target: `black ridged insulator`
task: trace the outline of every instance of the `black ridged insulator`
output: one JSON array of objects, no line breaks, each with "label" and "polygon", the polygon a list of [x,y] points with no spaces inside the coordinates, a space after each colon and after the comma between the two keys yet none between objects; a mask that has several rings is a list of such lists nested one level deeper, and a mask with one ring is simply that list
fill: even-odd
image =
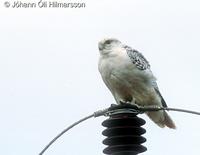
[{"label": "black ridged insulator", "polygon": [[104,154],[111,155],[136,155],[140,153],[144,152],[148,149],[146,147],[141,144],[147,140],[142,136],[146,131],[144,128],[140,127],[146,123],[142,118],[137,117],[138,111],[133,109],[136,107],[129,105],[125,104],[123,105],[118,105],[110,108],[110,111],[112,111],[109,116],[110,116],[109,119],[105,120],[102,124],[102,125],[107,128],[101,133],[105,136],[107,136],[107,138],[103,140],[103,144],[107,145],[107,146],[103,151]]}]

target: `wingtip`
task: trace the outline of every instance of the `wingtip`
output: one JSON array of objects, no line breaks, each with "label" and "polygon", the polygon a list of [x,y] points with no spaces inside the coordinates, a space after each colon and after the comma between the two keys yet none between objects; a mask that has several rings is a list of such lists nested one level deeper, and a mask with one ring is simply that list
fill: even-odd
[{"label": "wingtip", "polygon": [[177,129],[176,125],[175,124],[171,118],[167,113],[168,112],[164,112],[165,118],[163,123],[169,128],[172,129]]}]

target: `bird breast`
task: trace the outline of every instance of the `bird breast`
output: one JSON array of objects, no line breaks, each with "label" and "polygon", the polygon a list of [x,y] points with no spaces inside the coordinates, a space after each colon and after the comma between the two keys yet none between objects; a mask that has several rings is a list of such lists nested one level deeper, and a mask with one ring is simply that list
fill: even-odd
[{"label": "bird breast", "polygon": [[130,61],[129,56],[116,54],[111,56],[105,57],[101,57],[99,61],[99,70],[103,79],[103,80],[109,89],[110,89],[114,96],[119,96],[116,98],[122,98],[124,99],[132,97],[136,97],[139,102],[142,102],[148,95],[148,97],[152,96],[148,93],[152,92],[151,79],[154,78],[151,72],[147,70],[140,70]]}]

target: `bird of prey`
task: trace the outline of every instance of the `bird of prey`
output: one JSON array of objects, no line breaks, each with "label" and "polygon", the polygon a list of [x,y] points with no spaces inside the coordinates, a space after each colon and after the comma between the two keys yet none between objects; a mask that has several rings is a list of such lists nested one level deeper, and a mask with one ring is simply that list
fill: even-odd
[{"label": "bird of prey", "polygon": [[[107,38],[109,39],[104,39],[100,41],[98,45],[100,54],[98,68],[101,74],[102,78],[104,82],[111,92],[115,99],[118,104],[126,103],[135,104],[142,106],[149,105],[154,105],[164,107],[168,107],[162,96],[158,88],[155,77],[150,69],[150,64],[142,54],[136,50],[122,43],[118,40],[113,38]],[[156,111],[152,112],[145,112],[150,118],[155,123],[162,128],[166,126],[170,128],[175,129],[176,127],[173,121],[168,114],[164,111]]]}]

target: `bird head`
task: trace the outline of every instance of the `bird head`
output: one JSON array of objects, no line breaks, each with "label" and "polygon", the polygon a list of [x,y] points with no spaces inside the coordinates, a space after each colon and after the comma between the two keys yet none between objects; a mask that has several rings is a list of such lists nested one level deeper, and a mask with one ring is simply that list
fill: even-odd
[{"label": "bird head", "polygon": [[101,55],[102,54],[107,54],[113,51],[112,50],[112,49],[119,46],[120,44],[121,46],[121,42],[118,40],[114,38],[108,38],[101,40],[98,45],[98,47]]}]

